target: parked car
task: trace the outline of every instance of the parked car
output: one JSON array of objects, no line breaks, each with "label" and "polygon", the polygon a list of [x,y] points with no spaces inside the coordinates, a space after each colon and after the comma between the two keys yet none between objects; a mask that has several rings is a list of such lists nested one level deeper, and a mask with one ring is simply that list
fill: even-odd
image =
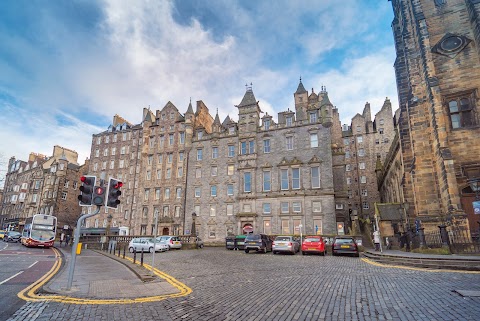
[{"label": "parked car", "polygon": [[310,253],[319,254],[323,256],[327,255],[326,254],[326,247],[324,242],[321,236],[306,236],[303,240],[301,248],[302,251],[302,255],[308,254]]},{"label": "parked car", "polygon": [[204,243],[202,239],[199,237],[197,237],[196,240],[196,247],[198,248],[202,248],[204,247]]},{"label": "parked car", "polygon": [[15,231],[7,231],[3,239],[3,241],[8,242],[20,242],[22,233]]},{"label": "parked car", "polygon": [[299,252],[300,244],[291,236],[277,236],[273,242],[272,247],[273,254],[281,253],[284,252],[289,253],[294,255],[295,253]]},{"label": "parked car", "polygon": [[159,236],[158,238],[157,236],[157,241],[164,243],[168,246],[169,249],[181,249],[182,247],[182,243],[179,237],[177,236]]},{"label": "parked car", "polygon": [[358,246],[354,238],[353,237],[345,236],[340,236],[334,238],[332,246],[332,255],[337,256],[335,255],[342,254],[352,254],[357,257],[359,257],[359,253]]},{"label": "parked car", "polygon": [[6,233],[6,231],[4,230],[0,230],[0,239],[4,239],[4,237]]},{"label": "parked car", "polygon": [[134,252],[144,252],[149,251],[147,252],[153,253],[155,247],[155,252],[163,252],[168,250],[168,245],[164,243],[158,242],[154,243],[154,239],[146,238],[135,238],[130,241],[128,248],[129,248],[129,252],[133,253]]},{"label": "parked car", "polygon": [[262,234],[250,234],[246,236],[244,245],[244,249],[245,253],[249,253],[250,250],[254,250],[258,252],[268,253],[266,252],[271,251],[272,251],[272,242],[270,238],[266,235]]}]

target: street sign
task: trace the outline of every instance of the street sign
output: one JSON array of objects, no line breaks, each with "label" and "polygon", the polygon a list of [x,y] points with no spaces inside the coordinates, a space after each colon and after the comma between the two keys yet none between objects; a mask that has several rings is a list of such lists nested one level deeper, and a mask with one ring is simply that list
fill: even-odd
[{"label": "street sign", "polygon": [[480,201],[474,201],[473,203],[472,201],[474,212],[474,214],[480,214]]}]

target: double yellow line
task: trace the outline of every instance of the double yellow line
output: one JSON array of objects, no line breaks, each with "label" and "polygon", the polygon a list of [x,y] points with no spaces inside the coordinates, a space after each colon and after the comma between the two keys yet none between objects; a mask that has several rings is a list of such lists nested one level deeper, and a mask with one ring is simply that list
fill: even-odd
[{"label": "double yellow line", "polygon": [[[57,273],[61,266],[62,261],[60,253],[57,249],[53,249],[56,256],[56,260],[53,266],[48,273],[47,273],[34,283],[21,291],[17,295],[18,297],[26,301],[38,302],[41,301],[51,301],[72,304],[91,304],[95,305],[116,304],[128,304],[160,301],[169,298],[173,298],[185,296],[191,293],[193,291],[189,287],[169,275],[164,273],[154,267],[152,272],[157,276],[165,280],[180,291],[177,293],[154,296],[131,299],[98,299],[78,298],[61,295],[38,295],[37,291]],[[147,264],[143,264],[147,269],[151,269],[153,267]],[[132,262],[134,261],[130,258],[125,258]]]}]

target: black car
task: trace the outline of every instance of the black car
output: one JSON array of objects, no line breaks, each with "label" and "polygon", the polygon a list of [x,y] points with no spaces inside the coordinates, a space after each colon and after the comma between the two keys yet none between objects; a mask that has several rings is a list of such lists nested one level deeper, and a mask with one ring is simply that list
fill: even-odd
[{"label": "black car", "polygon": [[14,231],[8,231],[5,235],[3,239],[6,242],[20,242],[21,236],[22,235],[20,232]]},{"label": "black car", "polygon": [[350,254],[354,256],[359,257],[359,251],[358,246],[355,239],[353,237],[345,236],[341,236],[339,237],[335,237],[335,238],[332,245],[332,255],[335,256],[341,254]]},{"label": "black car", "polygon": [[245,253],[249,253],[250,250],[254,250],[258,252],[268,253],[266,252],[271,251],[272,251],[272,241],[267,235],[261,234],[250,234],[246,236],[244,245],[244,249]]}]

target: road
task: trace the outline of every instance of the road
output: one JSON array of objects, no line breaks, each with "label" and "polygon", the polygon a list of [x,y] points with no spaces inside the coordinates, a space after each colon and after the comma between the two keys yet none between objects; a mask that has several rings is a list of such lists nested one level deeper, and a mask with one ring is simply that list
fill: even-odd
[{"label": "road", "polygon": [[[58,302],[28,302],[20,309],[15,320],[186,320],[204,321],[237,320],[432,320],[480,320],[480,297],[464,297],[453,291],[460,290],[480,291],[480,274],[449,272],[439,272],[378,266],[370,264],[358,258],[347,257],[257,254],[226,250],[221,248],[206,248],[201,250],[177,250],[155,255],[156,267],[190,287],[194,291],[188,296],[149,303],[100,305],[88,304],[70,304]],[[146,262],[150,261],[150,254],[146,254]]]},{"label": "road", "polygon": [[25,304],[16,294],[40,278],[51,269],[55,261],[55,255],[52,249],[34,248],[27,248],[18,243],[9,243],[0,241],[0,291],[1,295],[0,304],[0,321],[7,320],[17,310]]}]

